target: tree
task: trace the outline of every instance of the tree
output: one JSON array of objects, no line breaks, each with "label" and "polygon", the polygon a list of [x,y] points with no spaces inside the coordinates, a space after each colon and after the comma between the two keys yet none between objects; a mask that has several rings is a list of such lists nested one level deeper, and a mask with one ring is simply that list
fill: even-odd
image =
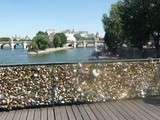
[{"label": "tree", "polygon": [[147,20],[148,18],[147,22],[148,20],[148,25],[150,28],[150,32],[153,38],[154,38],[154,42],[156,49],[157,57],[160,57],[160,14],[159,16],[160,10],[160,2],[156,0],[148,0],[148,8],[147,6],[148,11],[148,15],[147,18],[148,16]]},{"label": "tree", "polygon": [[124,0],[122,8],[123,10],[122,14],[119,16],[121,16],[122,28],[124,30],[126,37],[126,38],[132,47],[137,47],[141,52],[143,49],[143,45],[145,45],[149,40],[149,29],[147,27],[147,17],[146,19],[147,14],[146,7],[144,3],[147,1],[141,0]]},{"label": "tree", "polygon": [[140,51],[143,51],[143,46],[147,44],[147,43],[150,39],[151,35],[154,39],[154,41],[156,49],[157,57],[160,57],[160,14],[159,16],[160,10],[160,2],[156,0],[122,0],[111,6],[112,7],[109,15],[104,14],[103,19],[103,23],[105,32],[105,36],[104,38],[106,43],[109,47],[110,48],[115,48],[123,44],[123,43],[127,43],[127,46],[131,47],[135,47],[139,48]]},{"label": "tree", "polygon": [[[43,32],[39,31],[33,39],[32,42],[31,46],[32,45],[33,45],[32,48],[33,49],[46,50],[44,49],[48,48],[48,43],[49,39],[48,34]],[[36,45],[35,46],[35,44],[36,44]]]},{"label": "tree", "polygon": [[121,22],[120,13],[122,10],[121,11],[122,2],[118,2],[117,4],[113,5],[112,4],[111,10],[109,15],[105,14],[103,16],[103,20],[102,18],[103,25],[105,32],[105,36],[104,38],[105,42],[107,45],[110,51],[114,52],[117,48],[121,46],[123,42],[123,33],[122,26]]},{"label": "tree", "polygon": [[37,51],[39,49],[37,43],[35,41],[31,41],[33,42],[29,45],[29,51]]},{"label": "tree", "polygon": [[60,36],[56,34],[55,35],[53,39],[53,44],[55,48],[60,47],[62,45]]},{"label": "tree", "polygon": [[64,33],[57,33],[54,35],[53,42],[54,47],[63,47],[64,43],[65,45],[67,41],[67,38]]},{"label": "tree", "polygon": [[65,34],[63,33],[58,33],[61,39],[61,44],[62,42],[61,46],[62,46],[67,43],[67,38]]},{"label": "tree", "polygon": [[122,16],[123,24],[124,24],[123,28],[126,32],[125,31],[126,35],[130,36],[131,40],[131,42],[141,50],[143,49],[143,45],[145,45],[149,40],[151,35],[154,39],[154,41],[156,49],[157,57],[160,57],[160,21],[159,11],[160,13],[160,2],[156,0],[124,0],[124,12]]}]

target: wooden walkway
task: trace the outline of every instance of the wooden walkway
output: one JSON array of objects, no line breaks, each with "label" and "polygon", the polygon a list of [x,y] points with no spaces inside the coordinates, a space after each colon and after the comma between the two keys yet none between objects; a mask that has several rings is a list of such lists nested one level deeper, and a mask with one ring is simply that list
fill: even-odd
[{"label": "wooden walkway", "polygon": [[158,105],[149,104],[141,100],[127,100],[129,101],[111,102],[102,103],[88,104],[79,105],[65,106],[53,107],[49,108],[31,109],[19,110],[7,112],[0,112],[0,120],[160,120],[160,105],[156,104]]}]

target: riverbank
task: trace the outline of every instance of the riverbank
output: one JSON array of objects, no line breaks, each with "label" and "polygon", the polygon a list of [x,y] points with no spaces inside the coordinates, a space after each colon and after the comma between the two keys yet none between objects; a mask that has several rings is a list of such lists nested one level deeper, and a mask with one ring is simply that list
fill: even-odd
[{"label": "riverbank", "polygon": [[72,49],[74,47],[64,47],[60,48],[61,47],[57,48],[49,48],[44,50],[40,50],[35,52],[36,51],[28,52],[28,54],[32,55],[43,54],[47,54],[51,52],[62,51],[63,50]]}]

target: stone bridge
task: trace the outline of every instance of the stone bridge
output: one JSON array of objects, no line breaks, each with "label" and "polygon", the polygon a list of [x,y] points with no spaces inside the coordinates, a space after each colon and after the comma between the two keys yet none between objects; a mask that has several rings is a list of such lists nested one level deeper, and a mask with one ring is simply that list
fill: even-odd
[{"label": "stone bridge", "polygon": [[15,41],[12,40],[8,41],[0,41],[0,49],[4,49],[5,46],[6,48],[6,46],[12,49],[16,49],[18,45],[19,46],[22,46],[24,50],[25,49],[29,49],[28,48],[32,41],[30,40],[25,40]]},{"label": "stone bridge", "polygon": [[98,41],[88,40],[84,41],[86,40],[82,41],[68,41],[66,45],[69,46],[71,46],[75,48],[82,47],[96,47],[104,44],[104,42],[102,41]]}]

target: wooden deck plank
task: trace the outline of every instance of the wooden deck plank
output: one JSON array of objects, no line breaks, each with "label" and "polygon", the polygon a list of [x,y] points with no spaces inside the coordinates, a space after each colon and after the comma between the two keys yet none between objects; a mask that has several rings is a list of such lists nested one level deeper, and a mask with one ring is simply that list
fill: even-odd
[{"label": "wooden deck plank", "polygon": [[34,109],[30,109],[28,112],[28,115],[27,120],[34,120],[35,109],[34,111]]},{"label": "wooden deck plank", "polygon": [[109,107],[104,104],[106,103],[101,103],[103,104],[100,104],[104,111],[109,114],[109,115],[112,119],[113,120],[118,120],[117,116],[116,116],[112,113],[113,112],[109,110],[111,109],[107,108]]},{"label": "wooden deck plank", "polygon": [[124,110],[122,106],[121,108],[118,104],[118,102],[114,102],[116,103],[112,103],[110,104],[114,107],[113,108],[117,110],[119,114],[120,113],[126,120],[135,120],[135,118],[131,116],[125,111]]},{"label": "wooden deck plank", "polygon": [[20,119],[22,112],[21,110],[17,110],[19,111],[15,111],[15,115],[13,119],[14,120],[20,120]]},{"label": "wooden deck plank", "polygon": [[142,104],[147,108],[145,109],[149,109],[156,113],[159,117],[160,115],[160,114],[157,113],[160,113],[160,109],[158,109],[156,105],[149,104],[144,102],[140,100],[139,100],[135,102],[139,103],[137,104]]},{"label": "wooden deck plank", "polygon": [[35,111],[34,120],[41,120],[41,113],[40,109],[35,109]]},{"label": "wooden deck plank", "polygon": [[62,120],[61,117],[60,107],[55,107],[55,120]]},{"label": "wooden deck plank", "polygon": [[152,116],[152,120],[153,118],[159,120],[160,116],[159,116],[154,112],[152,111],[154,110],[146,109],[145,104],[138,104],[138,102],[134,102],[133,100],[131,101],[129,101],[144,111],[149,115],[147,116]]},{"label": "wooden deck plank", "polygon": [[82,116],[76,105],[73,105],[72,108],[75,116],[77,120],[83,120]]},{"label": "wooden deck plank", "polygon": [[7,116],[9,115],[8,112],[3,112],[3,113],[0,120],[6,120]]},{"label": "wooden deck plank", "polygon": [[89,106],[98,120],[105,120],[102,114],[99,112],[94,104],[90,104]]},{"label": "wooden deck plank", "polygon": [[126,101],[109,102],[103,103],[85,104],[81,105],[61,106],[56,107],[35,109],[21,110],[6,112],[0,112],[0,120],[160,120],[160,111],[159,106],[154,105],[143,102],[145,101],[139,100],[124,100]]},{"label": "wooden deck plank", "polygon": [[65,106],[61,106],[60,109],[61,115],[61,119],[64,120],[68,120],[68,117],[67,112]]},{"label": "wooden deck plank", "polygon": [[89,116],[91,120],[97,120],[96,116],[95,116],[90,107],[86,104],[87,105],[83,105],[84,108],[88,114],[88,116]]},{"label": "wooden deck plank", "polygon": [[144,118],[142,119],[152,120],[156,120],[154,118],[150,116],[144,111],[142,110],[144,109],[141,109],[136,106],[130,102],[126,101],[126,103],[129,105],[127,106],[131,106],[129,107],[135,109],[135,110],[139,115],[140,116]]},{"label": "wooden deck plank", "polygon": [[120,102],[124,104],[122,105],[126,105],[129,109],[129,112],[131,112],[135,113],[138,117],[139,119],[144,120],[150,120],[144,116],[143,111],[142,113],[133,106],[131,105],[126,101],[123,102],[123,101]]},{"label": "wooden deck plank", "polygon": [[0,119],[2,117],[3,113],[4,112],[0,112]]},{"label": "wooden deck plank", "polygon": [[76,119],[71,106],[66,106],[67,113],[69,118],[69,120],[76,120]]},{"label": "wooden deck plank", "polygon": [[84,120],[91,120],[88,115],[83,106],[81,105],[79,105],[77,106]]},{"label": "wooden deck plank", "polygon": [[117,109],[116,110],[114,106],[113,108],[113,104],[115,104],[115,101],[114,103],[112,102],[108,103],[110,102],[106,102],[105,104],[110,110],[110,112],[111,110],[115,117],[116,115],[119,120],[127,120]]},{"label": "wooden deck plank", "polygon": [[102,114],[105,119],[106,120],[112,120],[110,115],[106,112],[105,112],[101,106],[99,105],[102,103],[97,103],[95,104],[94,104],[99,112]]},{"label": "wooden deck plank", "polygon": [[117,104],[123,111],[124,109],[124,112],[128,114],[133,120],[137,120],[142,118],[139,118],[137,114],[133,111],[129,109],[126,105],[127,104],[122,104],[121,102],[117,102]]},{"label": "wooden deck plank", "polygon": [[46,108],[41,108],[41,120],[47,120],[48,109]]},{"label": "wooden deck plank", "polygon": [[27,120],[28,114],[28,110],[23,110],[22,109],[21,114],[20,120]]},{"label": "wooden deck plank", "polygon": [[159,116],[157,119],[157,116],[153,115],[152,116],[152,111],[147,110],[149,109],[144,109],[143,106],[140,106],[136,105],[133,101],[132,103],[132,99],[129,103],[133,105],[138,111],[139,109],[139,113],[140,111],[143,115],[144,113],[144,116],[151,120],[159,120]]},{"label": "wooden deck plank", "polygon": [[48,108],[48,113],[47,116],[48,114],[47,118],[49,118],[46,120],[55,120],[54,108]]},{"label": "wooden deck plank", "polygon": [[0,112],[0,119],[4,118],[3,117],[4,112]]},{"label": "wooden deck plank", "polygon": [[6,119],[4,120],[12,120],[13,119],[15,115],[15,111],[10,111]]}]

